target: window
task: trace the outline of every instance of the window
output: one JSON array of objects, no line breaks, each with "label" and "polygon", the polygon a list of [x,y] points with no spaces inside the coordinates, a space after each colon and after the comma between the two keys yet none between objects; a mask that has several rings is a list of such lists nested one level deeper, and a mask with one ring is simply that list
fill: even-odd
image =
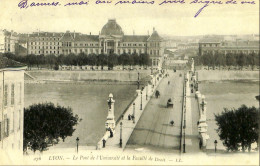
[{"label": "window", "polygon": [[7,137],[9,136],[9,127],[10,123],[8,117],[7,119],[7,115],[4,115],[4,136]]},{"label": "window", "polygon": [[5,85],[4,90],[4,106],[7,106],[8,104],[8,85]]}]

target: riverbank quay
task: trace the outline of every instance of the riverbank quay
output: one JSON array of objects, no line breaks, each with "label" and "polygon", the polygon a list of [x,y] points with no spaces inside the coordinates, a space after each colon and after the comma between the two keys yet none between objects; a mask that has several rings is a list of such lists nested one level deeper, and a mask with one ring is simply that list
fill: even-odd
[{"label": "riverbank quay", "polygon": [[[29,71],[29,70],[25,72],[25,80],[29,80],[28,82],[32,81],[39,82],[55,81],[58,82],[78,82],[87,81],[92,82],[90,81],[96,82],[100,81],[101,82],[111,81],[112,82],[136,82],[138,77],[139,72],[140,82],[144,82],[148,80],[151,73],[151,71],[149,70],[138,70],[116,71],[65,71],[43,70],[33,70]],[[158,71],[154,71],[154,73],[158,73]]]},{"label": "riverbank quay", "polygon": [[152,76],[151,84],[147,84],[146,86],[141,88],[137,90],[136,98],[131,102],[123,113],[122,112],[121,118],[116,121],[116,125],[113,131],[113,135],[111,138],[111,133],[107,130],[104,135],[97,144],[97,149],[100,150],[124,150],[125,147],[132,133],[142,114],[144,109],[145,109],[147,104],[150,100],[158,86],[159,86],[161,81],[165,76],[165,74],[161,74],[157,74]]},{"label": "riverbank quay", "polygon": [[[129,151],[136,149],[142,152],[149,151],[157,151],[155,152],[167,151],[173,154],[179,154],[181,124],[183,92],[183,77],[184,72],[182,71],[172,72],[174,71],[169,71],[169,77],[163,80],[157,89],[159,90],[161,94],[159,98],[152,98],[151,100],[145,109],[143,114],[129,140],[126,150]],[[173,107],[167,107],[167,102],[170,98],[173,103]],[[169,123],[172,121],[174,122],[173,124]]]},{"label": "riverbank quay", "polygon": [[233,71],[217,70],[196,70],[196,71],[198,74],[198,80],[201,81],[209,81],[234,80],[259,80],[260,76],[259,75],[259,70],[255,71],[245,71],[237,70]]}]

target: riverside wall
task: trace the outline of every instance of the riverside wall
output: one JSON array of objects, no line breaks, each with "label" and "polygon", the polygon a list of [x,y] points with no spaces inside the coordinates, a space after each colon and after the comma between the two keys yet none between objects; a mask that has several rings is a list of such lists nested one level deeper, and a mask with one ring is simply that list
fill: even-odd
[{"label": "riverside wall", "polygon": [[227,80],[235,80],[244,79],[253,80],[258,79],[259,81],[259,71],[243,71],[235,70],[237,71],[213,70],[197,70],[198,74],[198,77],[199,81],[210,81]]},{"label": "riverside wall", "polygon": [[[151,71],[149,70],[145,70],[135,71],[137,70],[129,71],[60,71],[40,70],[38,71],[36,70],[32,71],[26,71],[26,74],[27,73],[38,81],[110,81],[127,82],[131,82],[136,81],[138,77],[137,73],[139,72],[140,74],[140,79],[141,81],[145,79],[148,77]],[[32,79],[28,77],[28,80]]]}]

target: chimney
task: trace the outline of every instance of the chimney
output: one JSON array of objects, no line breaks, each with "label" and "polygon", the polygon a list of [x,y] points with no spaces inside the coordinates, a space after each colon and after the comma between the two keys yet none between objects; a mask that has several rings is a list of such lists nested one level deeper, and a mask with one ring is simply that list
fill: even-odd
[{"label": "chimney", "polygon": [[148,37],[149,35],[149,30],[147,31],[148,33]]},{"label": "chimney", "polygon": [[153,27],[153,33],[155,31],[155,27]]},{"label": "chimney", "polygon": [[91,36],[91,31],[90,34]]},{"label": "chimney", "polygon": [[45,32],[45,36],[47,36],[47,32]]},{"label": "chimney", "polygon": [[135,35],[135,31],[133,29],[133,35]]}]

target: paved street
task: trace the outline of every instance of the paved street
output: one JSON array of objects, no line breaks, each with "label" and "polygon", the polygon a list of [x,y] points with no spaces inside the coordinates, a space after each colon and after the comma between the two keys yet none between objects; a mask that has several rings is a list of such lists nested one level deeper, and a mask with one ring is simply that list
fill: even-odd
[{"label": "paved street", "polygon": [[[174,73],[173,71],[169,71],[170,77],[163,79],[157,89],[160,91],[161,95],[157,100],[155,97],[152,98],[146,107],[128,142],[129,145],[140,145],[141,147],[146,146],[169,148],[177,150],[179,149],[180,131],[182,108],[183,81],[183,73],[181,78],[179,76],[180,72]],[[169,98],[173,99],[174,107],[172,108],[166,108],[166,103]],[[174,126],[170,126],[170,120],[174,120]],[[168,81],[170,81],[170,85],[168,85]]]}]

